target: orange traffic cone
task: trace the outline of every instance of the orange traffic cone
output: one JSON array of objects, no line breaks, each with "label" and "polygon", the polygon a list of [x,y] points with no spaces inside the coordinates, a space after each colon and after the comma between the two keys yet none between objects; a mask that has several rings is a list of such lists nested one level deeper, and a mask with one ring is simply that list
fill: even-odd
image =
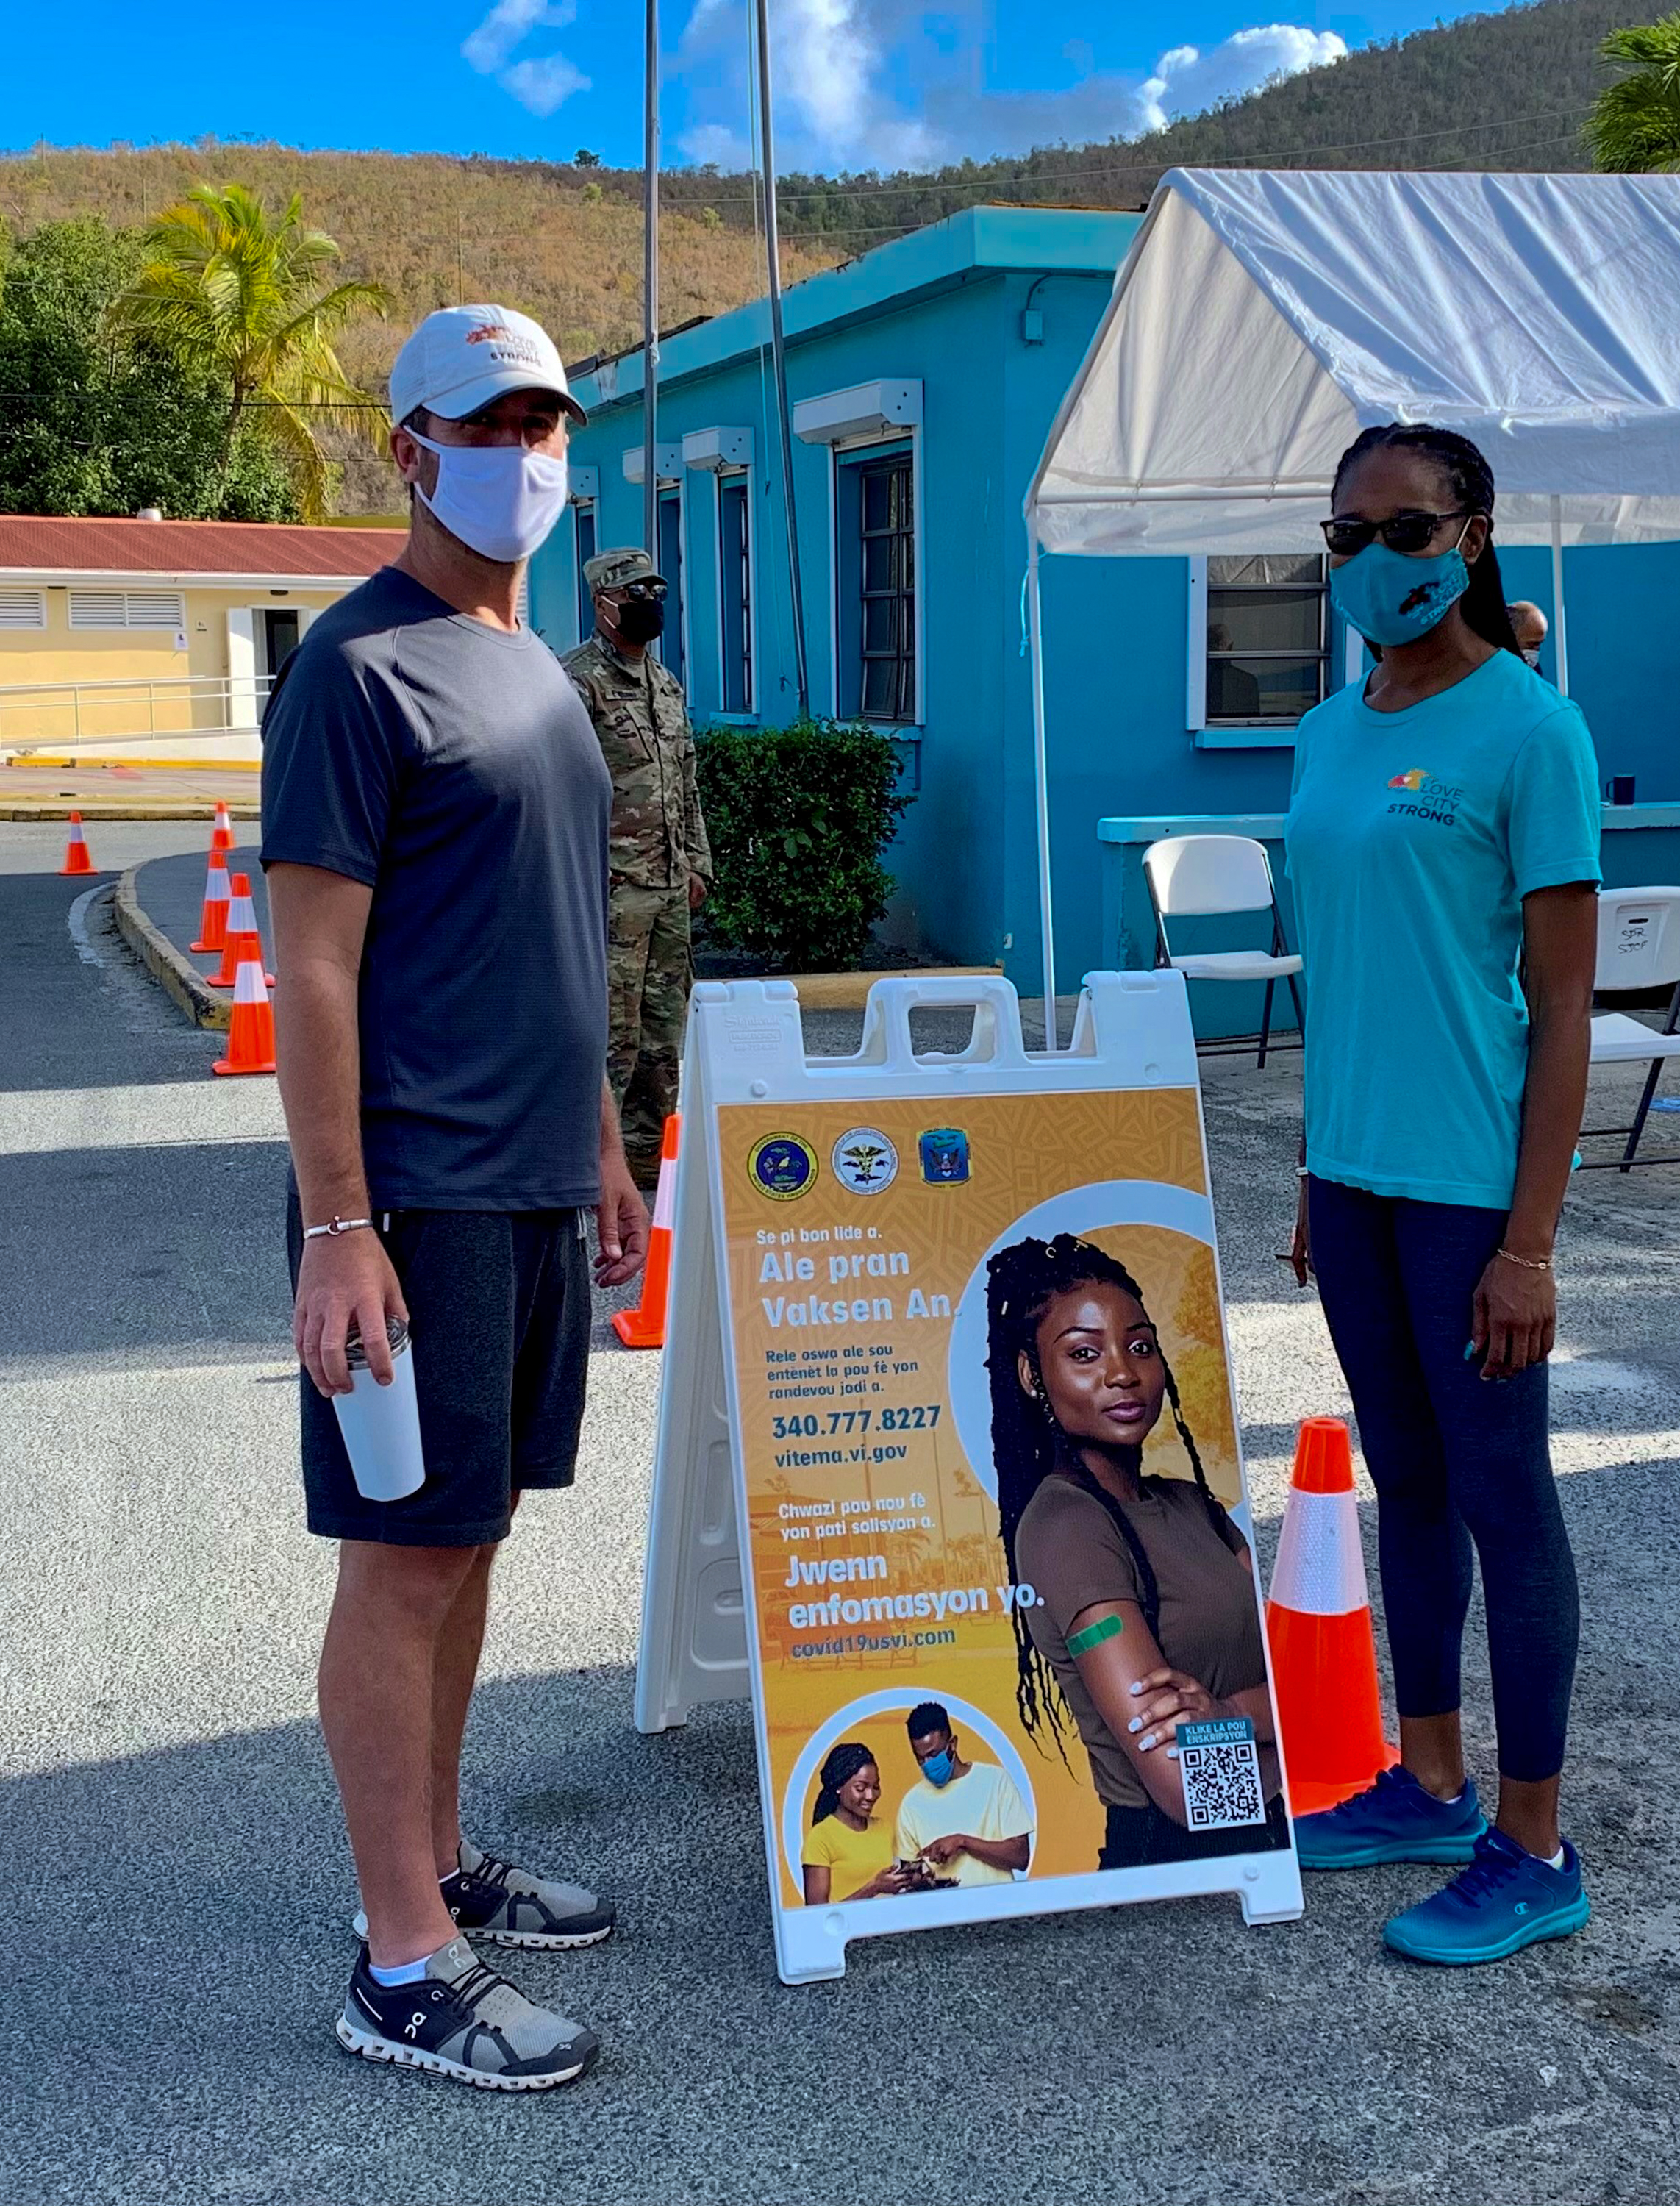
[{"label": "orange traffic cone", "polygon": [[91,860],[79,810],[69,813],[69,832],[64,862],[59,871],[63,876],[92,875],[96,870]]},{"label": "orange traffic cone", "polygon": [[216,807],[211,848],[212,851],[226,852],[235,847],[235,839],[226,801],[217,801]]},{"label": "orange traffic cone", "polygon": [[[235,986],[245,959],[254,959],[261,972],[263,952],[247,875],[237,872],[231,876],[231,891],[222,964],[211,979],[215,986]],[[274,975],[263,973],[266,986],[274,986]]]},{"label": "orange traffic cone", "polygon": [[214,954],[224,951],[227,944],[230,890],[224,851],[214,846],[210,852],[199,939],[188,946],[196,954]]},{"label": "orange traffic cone", "polygon": [[1290,1812],[1296,1817],[1330,1808],[1366,1787],[1399,1757],[1383,1733],[1372,1625],[1355,1496],[1349,1430],[1339,1418],[1318,1416],[1302,1422],[1266,1611],[1278,1716],[1286,1763]]},{"label": "orange traffic cone", "polygon": [[218,1075],[275,1072],[275,1024],[259,953],[253,945],[239,966],[230,1016],[228,1053],[211,1068]]},{"label": "orange traffic cone", "polygon": [[675,1112],[666,1118],[663,1133],[659,1169],[641,1300],[638,1309],[614,1314],[612,1326],[625,1346],[632,1348],[660,1348],[664,1344],[675,1203],[675,1178],[680,1134],[680,1116]]}]

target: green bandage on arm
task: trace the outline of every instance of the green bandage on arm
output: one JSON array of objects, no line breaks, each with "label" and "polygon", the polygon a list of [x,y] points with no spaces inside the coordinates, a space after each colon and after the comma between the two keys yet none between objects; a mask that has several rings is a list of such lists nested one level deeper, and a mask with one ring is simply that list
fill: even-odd
[{"label": "green bandage on arm", "polygon": [[1066,1642],[1069,1656],[1076,1658],[1122,1633],[1123,1623],[1118,1616],[1111,1615],[1097,1621],[1072,1635]]}]

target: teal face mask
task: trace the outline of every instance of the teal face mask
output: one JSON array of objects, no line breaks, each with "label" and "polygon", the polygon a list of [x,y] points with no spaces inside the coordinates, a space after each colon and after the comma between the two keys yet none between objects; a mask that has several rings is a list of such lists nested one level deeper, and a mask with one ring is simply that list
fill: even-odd
[{"label": "teal face mask", "polygon": [[934,1786],[942,1788],[950,1781],[954,1773],[954,1755],[949,1748],[938,1754],[929,1757],[921,1764],[921,1773]]},{"label": "teal face mask", "polygon": [[1458,546],[1433,557],[1413,557],[1396,552],[1375,539],[1361,552],[1329,572],[1329,595],[1337,611],[1360,635],[1373,643],[1389,647],[1413,641],[1432,630],[1469,587],[1469,569]]}]

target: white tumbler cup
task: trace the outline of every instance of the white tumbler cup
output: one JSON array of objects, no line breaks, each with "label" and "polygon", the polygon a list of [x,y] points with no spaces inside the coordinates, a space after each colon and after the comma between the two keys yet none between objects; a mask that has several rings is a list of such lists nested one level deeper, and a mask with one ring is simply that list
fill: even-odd
[{"label": "white tumbler cup", "polygon": [[387,1323],[395,1375],[390,1386],[380,1386],[367,1368],[364,1345],[354,1337],[346,1349],[354,1391],[332,1398],[357,1488],[363,1498],[378,1501],[397,1500],[416,1492],[424,1482],[425,1472],[412,1353],[406,1325],[395,1317]]}]

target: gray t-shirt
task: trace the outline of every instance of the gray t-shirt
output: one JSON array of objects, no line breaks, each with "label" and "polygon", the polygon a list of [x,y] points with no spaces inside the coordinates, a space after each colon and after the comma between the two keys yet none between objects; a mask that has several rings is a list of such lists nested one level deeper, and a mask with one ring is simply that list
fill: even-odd
[{"label": "gray t-shirt", "polygon": [[587,1205],[599,1199],[599,1112],[606,1039],[605,924],[611,784],[587,714],[557,659],[530,629],[506,635],[454,611],[405,573],[387,567],[319,617],[284,667],[264,717],[262,864],[302,863],[347,876],[372,888],[360,990],[362,1134],[370,1197],[378,1207],[517,1211]]}]

